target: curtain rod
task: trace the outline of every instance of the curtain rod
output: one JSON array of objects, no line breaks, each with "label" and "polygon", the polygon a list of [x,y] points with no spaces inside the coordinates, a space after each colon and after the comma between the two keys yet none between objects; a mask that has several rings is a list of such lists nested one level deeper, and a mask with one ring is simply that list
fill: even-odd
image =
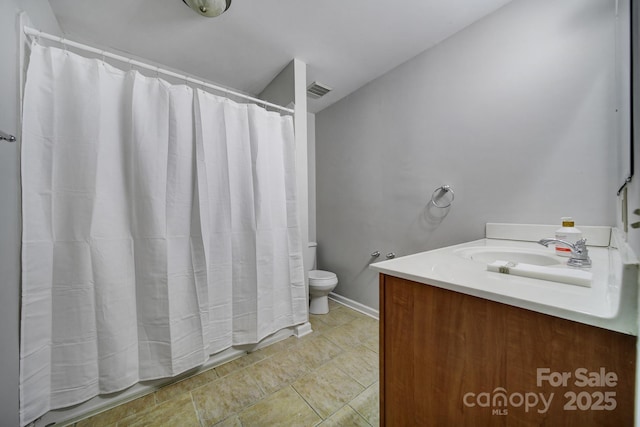
[{"label": "curtain rod", "polygon": [[200,80],[159,67],[147,64],[131,58],[113,53],[61,37],[42,32],[28,26],[24,26],[24,34],[38,38],[38,37],[90,52],[122,62],[169,76],[173,77],[234,96],[265,106],[289,113],[294,114],[294,110],[234,91]]}]

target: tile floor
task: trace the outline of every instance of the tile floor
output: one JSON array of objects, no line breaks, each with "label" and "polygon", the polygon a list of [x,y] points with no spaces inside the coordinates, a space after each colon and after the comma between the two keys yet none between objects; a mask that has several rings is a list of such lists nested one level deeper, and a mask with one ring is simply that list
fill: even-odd
[{"label": "tile floor", "polygon": [[155,392],[76,423],[74,427],[113,427],[136,426],[199,427],[220,426],[224,427],[249,426],[378,426],[379,419],[378,321],[332,301],[329,315],[311,315],[310,319],[314,332],[300,339],[292,337],[179,382],[164,387]]}]

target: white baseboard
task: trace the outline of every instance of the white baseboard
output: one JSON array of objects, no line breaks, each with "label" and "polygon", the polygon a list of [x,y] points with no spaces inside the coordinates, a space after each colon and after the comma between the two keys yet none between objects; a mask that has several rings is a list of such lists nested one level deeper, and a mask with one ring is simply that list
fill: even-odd
[{"label": "white baseboard", "polygon": [[340,295],[332,292],[329,295],[329,299],[333,300],[352,309],[362,313],[378,320],[379,320],[379,311],[360,303]]},{"label": "white baseboard", "polygon": [[302,337],[312,333],[313,332],[311,324],[308,322],[305,323],[300,325],[295,326],[293,334],[298,338],[302,338]]}]

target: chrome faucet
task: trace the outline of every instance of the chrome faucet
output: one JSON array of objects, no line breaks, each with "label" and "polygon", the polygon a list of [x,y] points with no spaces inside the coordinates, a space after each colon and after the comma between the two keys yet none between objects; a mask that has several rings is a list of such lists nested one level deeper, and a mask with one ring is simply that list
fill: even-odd
[{"label": "chrome faucet", "polygon": [[590,257],[589,259],[588,250],[586,244],[586,239],[583,238],[579,240],[574,244],[563,240],[552,238],[546,238],[538,241],[538,243],[546,247],[552,243],[559,243],[571,249],[571,256],[567,263],[568,266],[583,268],[589,268],[592,264]]}]

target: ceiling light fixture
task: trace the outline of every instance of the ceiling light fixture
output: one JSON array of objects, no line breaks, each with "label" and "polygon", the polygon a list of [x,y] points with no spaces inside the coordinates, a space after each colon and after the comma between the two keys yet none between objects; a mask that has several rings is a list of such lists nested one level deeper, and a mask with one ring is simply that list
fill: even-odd
[{"label": "ceiling light fixture", "polygon": [[226,11],[230,6],[232,0],[184,0],[182,1],[191,8],[198,13],[203,16],[210,17],[215,17],[220,15]]}]

